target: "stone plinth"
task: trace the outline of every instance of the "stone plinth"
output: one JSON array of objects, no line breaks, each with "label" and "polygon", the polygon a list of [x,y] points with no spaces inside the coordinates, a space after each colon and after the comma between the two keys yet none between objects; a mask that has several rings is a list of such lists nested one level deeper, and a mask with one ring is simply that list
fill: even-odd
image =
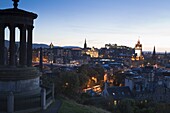
[{"label": "stone plinth", "polygon": [[[24,112],[23,113],[27,112],[28,113],[30,109],[40,108],[41,106],[41,94],[40,96],[41,89],[39,85],[39,78],[41,74],[40,73],[35,67],[15,68],[17,67],[1,67],[0,70],[0,106],[1,104],[3,108],[0,108],[0,112],[5,112],[12,109],[14,112],[18,111],[23,111]],[[10,94],[13,94],[14,102],[12,100]],[[11,102],[14,105],[9,106]],[[22,110],[27,110],[25,111]]]},{"label": "stone plinth", "polygon": [[11,81],[0,81],[0,91],[5,91],[20,92],[33,90],[39,88],[39,77],[37,77],[37,78],[25,80]]},{"label": "stone plinth", "polygon": [[34,67],[28,67],[24,68],[20,67],[22,68],[14,67],[10,68],[12,67],[0,67],[0,81],[12,81],[25,80],[34,79],[40,76],[40,74],[38,70]]}]

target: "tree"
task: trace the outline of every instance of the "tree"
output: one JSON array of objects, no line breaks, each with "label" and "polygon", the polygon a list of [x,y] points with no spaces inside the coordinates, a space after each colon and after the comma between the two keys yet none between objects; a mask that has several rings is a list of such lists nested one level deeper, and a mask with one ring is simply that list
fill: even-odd
[{"label": "tree", "polygon": [[82,73],[78,73],[79,81],[80,85],[79,83],[81,89],[85,88],[87,86],[89,78],[88,76]]},{"label": "tree", "polygon": [[102,65],[96,64],[98,65],[95,65],[94,69],[98,74],[98,78],[99,80],[103,80],[104,71],[104,67],[103,69]]},{"label": "tree", "polygon": [[88,64],[84,64],[78,68],[78,73],[81,73],[87,75],[88,74],[89,66]]},{"label": "tree", "polygon": [[164,103],[159,103],[155,106],[156,112],[157,113],[169,113],[170,108],[170,104]]},{"label": "tree", "polygon": [[98,79],[98,81],[102,80],[103,78],[104,72],[104,68],[100,65],[99,64],[94,66],[91,66],[87,64],[82,65],[78,70],[78,73],[84,74],[91,78],[92,77],[94,77]]},{"label": "tree", "polygon": [[124,82],[125,78],[125,74],[120,72],[118,72],[117,74],[116,72],[115,78],[116,84],[115,85],[119,86],[120,84]]},{"label": "tree", "polygon": [[132,99],[125,99],[121,100],[120,105],[119,103],[118,107],[121,113],[134,113],[135,105],[135,101]]},{"label": "tree", "polygon": [[61,74],[62,88],[63,93],[67,95],[73,94],[77,92],[79,88],[80,83],[79,78],[77,73],[73,72],[62,72]]}]

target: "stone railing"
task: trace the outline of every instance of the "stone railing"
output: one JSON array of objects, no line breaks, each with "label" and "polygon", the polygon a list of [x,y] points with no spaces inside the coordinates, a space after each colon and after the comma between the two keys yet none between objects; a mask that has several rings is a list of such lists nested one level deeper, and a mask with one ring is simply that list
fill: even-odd
[{"label": "stone railing", "polygon": [[51,87],[42,86],[41,94],[41,98],[42,102],[41,100],[41,106],[43,110],[47,109],[48,107],[49,106],[53,103],[55,99],[54,98],[54,84],[52,84]]},{"label": "stone railing", "polygon": [[[54,85],[53,85],[49,87],[42,86],[41,89],[41,93],[29,94],[25,93],[25,94],[21,96],[16,94],[12,92],[9,92],[0,97],[3,97],[1,98],[0,99],[0,113],[28,113],[37,111],[42,109],[43,110],[47,109],[54,101]],[[2,95],[1,93],[0,95]]]},{"label": "stone railing", "polygon": [[12,92],[8,92],[10,93],[6,94],[5,93],[6,97],[5,96],[2,98],[0,98],[0,113],[18,113],[16,112],[24,113],[28,113],[34,111],[40,110],[41,108],[41,96],[40,94],[36,94],[24,96],[20,96],[16,95]]}]

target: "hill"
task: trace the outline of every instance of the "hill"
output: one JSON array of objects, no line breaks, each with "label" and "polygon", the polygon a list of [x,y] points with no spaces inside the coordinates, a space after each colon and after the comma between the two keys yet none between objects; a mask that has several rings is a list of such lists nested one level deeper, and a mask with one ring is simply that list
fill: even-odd
[{"label": "hill", "polygon": [[[37,43],[33,43],[32,48],[35,49],[42,47],[43,48],[49,48],[49,45],[41,43],[42,44]],[[75,46],[63,46],[63,48],[79,48],[81,47]],[[8,49],[9,45],[9,41],[7,40],[5,40],[5,47],[7,47]],[[17,47],[19,47],[19,42],[16,42]],[[53,46],[56,47],[60,47],[58,46]]]},{"label": "hill", "polygon": [[58,113],[111,113],[111,112],[103,110],[104,109],[97,108],[93,106],[88,106],[80,104],[77,103],[71,100],[67,99],[63,99],[61,100],[62,102],[61,108],[60,108]]}]

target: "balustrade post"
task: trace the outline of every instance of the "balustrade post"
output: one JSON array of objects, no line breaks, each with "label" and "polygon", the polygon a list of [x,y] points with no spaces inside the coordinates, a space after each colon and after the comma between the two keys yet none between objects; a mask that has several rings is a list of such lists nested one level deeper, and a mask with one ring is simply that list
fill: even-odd
[{"label": "balustrade post", "polygon": [[0,65],[4,65],[5,63],[4,62],[5,50],[4,52],[5,48],[5,45],[4,40],[5,42],[4,37],[4,31],[5,33],[3,24],[0,24]]},{"label": "balustrade post", "polygon": [[44,87],[41,91],[41,106],[44,111],[46,108],[46,89]]},{"label": "balustrade post", "polygon": [[10,92],[7,98],[7,113],[14,113],[14,97],[13,92]]}]

